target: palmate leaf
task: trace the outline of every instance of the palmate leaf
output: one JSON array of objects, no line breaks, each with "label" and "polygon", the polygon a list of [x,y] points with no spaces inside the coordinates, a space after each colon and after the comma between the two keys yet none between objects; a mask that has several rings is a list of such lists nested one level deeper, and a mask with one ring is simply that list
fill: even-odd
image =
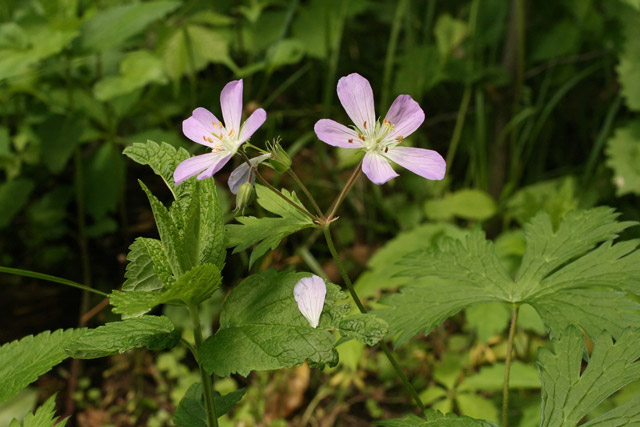
[{"label": "palmate leaf", "polygon": [[58,421],[59,417],[56,416],[55,403],[56,394],[49,397],[45,403],[36,409],[35,413],[31,413],[27,414],[22,423],[14,419],[8,427],[52,427],[56,426],[61,427],[65,427],[69,418]]},{"label": "palmate leaf", "polygon": [[484,420],[480,420],[472,418],[450,414],[445,415],[440,412],[435,410],[427,409],[424,414],[424,419],[414,415],[407,415],[403,418],[393,419],[388,419],[375,422],[374,424],[389,427],[498,427],[494,423]]},{"label": "palmate leaf", "polygon": [[356,338],[370,344],[378,342],[386,333],[387,327],[385,323],[371,315],[346,316],[350,309],[349,305],[338,302],[346,299],[346,295],[335,284],[327,284],[327,295],[318,328],[312,328],[300,312],[293,296],[293,289],[297,282],[311,274],[289,272],[279,273],[269,270],[262,273],[251,275],[232,290],[224,304],[220,318],[220,330],[203,343],[199,355],[204,366],[208,371],[224,377],[236,372],[245,376],[252,370],[266,370],[301,365],[305,360],[318,365],[337,363],[337,353],[334,348],[336,339],[331,331],[337,329],[344,335]]},{"label": "palmate leaf", "polygon": [[68,357],[63,348],[69,343],[77,339],[87,331],[84,329],[72,329],[68,330],[58,330],[54,332],[47,331],[34,336],[29,336],[0,346],[0,402],[7,400],[45,373]]},{"label": "palmate leaf", "polygon": [[137,317],[149,311],[157,305],[174,302],[180,302],[187,306],[194,306],[208,299],[221,284],[222,279],[219,268],[212,264],[203,264],[193,268],[178,278],[176,282],[163,292],[128,291],[130,292],[113,291],[109,298],[112,306],[114,306],[113,312],[121,314],[125,317]]},{"label": "palmate leaf", "polygon": [[[227,226],[228,241],[227,246],[234,247],[234,253],[242,251],[257,243],[250,256],[249,267],[270,249],[275,249],[286,236],[302,229],[316,226],[311,219],[285,201],[266,187],[256,184],[257,203],[266,210],[280,216],[259,218],[248,216],[235,218],[242,224],[232,224]],[[282,193],[302,207],[302,204],[293,191],[290,193],[283,188]]]},{"label": "palmate leaf", "polygon": [[534,307],[553,334],[561,333],[568,324],[580,325],[592,336],[605,329],[617,336],[623,329],[640,323],[640,305],[626,297],[626,293],[640,294],[640,252],[636,249],[638,242],[632,241],[612,244],[611,240],[633,223],[616,221],[616,215],[611,208],[602,207],[583,211],[573,211],[567,214],[554,231],[549,214],[539,213],[525,227],[526,249],[515,279],[510,278],[497,256],[492,242],[486,240],[482,231],[473,231],[462,240],[449,239],[442,242],[439,247],[418,251],[405,256],[398,264],[406,268],[401,274],[426,282],[429,277],[436,277],[450,281],[446,286],[439,283],[424,283],[420,286],[408,286],[380,302],[390,307],[379,310],[377,314],[388,322],[392,333],[398,334],[398,344],[423,331],[428,332],[440,323],[463,308],[487,302],[500,301],[515,304],[527,303]]},{"label": "palmate leaf", "polygon": [[[538,362],[542,384],[542,408],[541,427],[569,427],[577,425],[579,421],[605,399],[629,383],[640,379],[640,332],[637,328],[625,330],[614,343],[609,333],[605,332],[596,337],[595,346],[586,368],[582,370],[582,358],[585,353],[584,337],[576,327],[568,327],[560,338],[553,341],[553,350],[540,349]],[[640,424],[640,394],[622,406],[610,411],[583,425],[592,427],[597,426],[605,427]]]},{"label": "palmate leaf", "polygon": [[180,331],[176,330],[173,324],[166,316],[144,316],[139,318],[108,323],[103,326],[87,331],[77,338],[65,344],[63,350],[68,356],[76,358],[89,359],[108,356],[113,354],[122,353],[135,348],[146,347],[152,350],[159,350],[173,347],[180,341]]}]

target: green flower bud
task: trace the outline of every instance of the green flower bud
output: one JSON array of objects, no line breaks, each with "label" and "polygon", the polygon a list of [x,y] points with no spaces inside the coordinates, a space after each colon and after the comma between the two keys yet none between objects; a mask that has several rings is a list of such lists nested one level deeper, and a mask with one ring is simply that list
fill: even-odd
[{"label": "green flower bud", "polygon": [[268,151],[271,153],[271,157],[269,161],[271,166],[279,173],[283,173],[290,169],[292,162],[290,157],[280,144],[279,139],[266,143]]},{"label": "green flower bud", "polygon": [[237,193],[236,198],[236,207],[234,212],[238,212],[243,213],[245,208],[250,204],[253,198],[254,190],[253,186],[250,182],[246,182],[241,185]]}]

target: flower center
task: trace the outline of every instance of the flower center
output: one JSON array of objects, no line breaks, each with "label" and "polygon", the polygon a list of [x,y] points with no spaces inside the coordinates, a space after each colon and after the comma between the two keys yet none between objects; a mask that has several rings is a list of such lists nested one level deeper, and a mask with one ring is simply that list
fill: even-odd
[{"label": "flower center", "polygon": [[210,136],[203,135],[203,140],[215,145],[211,148],[213,153],[224,151],[235,153],[237,149],[236,138],[233,138],[234,134],[234,130],[227,131],[220,121],[216,122],[212,122],[214,129]]},{"label": "flower center", "polygon": [[[364,135],[358,132],[358,136],[362,141],[364,147],[367,152],[375,152],[379,151],[384,153],[388,152],[389,148],[398,145],[404,137],[395,135],[394,128],[395,126],[389,121],[383,118],[382,123],[376,121],[375,126]],[[365,121],[364,127],[365,131],[368,129]]]}]

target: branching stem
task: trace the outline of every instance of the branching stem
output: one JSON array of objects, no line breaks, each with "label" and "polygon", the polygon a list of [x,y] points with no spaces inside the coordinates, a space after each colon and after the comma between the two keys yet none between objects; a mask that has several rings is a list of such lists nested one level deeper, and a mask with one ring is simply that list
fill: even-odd
[{"label": "branching stem", "polygon": [[331,206],[326,217],[327,223],[331,222],[334,218],[334,216],[350,190],[356,181],[362,171],[362,161],[354,171],[343,189]]}]

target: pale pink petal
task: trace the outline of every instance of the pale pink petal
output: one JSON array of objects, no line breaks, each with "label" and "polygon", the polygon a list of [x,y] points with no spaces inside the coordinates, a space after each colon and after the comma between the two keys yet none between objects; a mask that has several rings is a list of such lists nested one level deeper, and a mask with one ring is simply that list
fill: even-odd
[{"label": "pale pink petal", "polygon": [[199,155],[185,160],[178,165],[174,172],[174,181],[176,186],[185,180],[193,176],[194,176],[210,167],[215,160],[217,153],[206,153],[208,154]]},{"label": "pale pink petal", "polygon": [[202,180],[208,178],[210,178],[224,166],[230,160],[233,155],[227,152],[224,151],[216,153],[213,153],[216,157],[212,159],[212,161],[207,170],[206,170],[197,177],[198,180]]},{"label": "pale pink petal", "polygon": [[[251,175],[249,165],[245,162],[244,162],[233,171],[232,172],[229,177],[228,181],[229,189],[233,194],[237,194],[241,186],[245,183],[249,182],[253,183],[255,180],[255,174]],[[271,153],[267,153],[250,159],[250,163],[254,166],[271,157]]]},{"label": "pale pink petal", "polygon": [[243,143],[252,136],[255,131],[265,122],[266,118],[266,111],[261,108],[253,112],[249,118],[244,122],[240,131],[239,139],[239,143]]},{"label": "pale pink petal", "polygon": [[340,78],[337,87],[337,93],[340,101],[343,107],[355,125],[365,134],[370,130],[374,129],[376,120],[374,102],[373,92],[368,80],[356,73]]},{"label": "pale pink petal", "polygon": [[376,153],[367,152],[364,157],[362,169],[365,174],[374,184],[381,185],[398,176],[398,175],[390,165],[387,159]]},{"label": "pale pink petal", "polygon": [[215,115],[205,108],[199,107],[192,112],[192,116],[201,123],[206,126],[210,126],[214,123],[220,125],[221,123],[215,116]]},{"label": "pale pink petal", "polygon": [[313,328],[317,328],[324,304],[327,290],[324,280],[318,276],[315,275],[301,279],[294,287],[294,299],[296,300],[299,310]]},{"label": "pale pink petal", "polygon": [[444,178],[446,169],[446,165],[445,161],[441,155],[435,151],[427,149],[397,146],[389,149],[385,156],[393,161],[418,175],[431,180],[440,180]]},{"label": "pale pink petal", "polygon": [[425,115],[419,104],[408,95],[400,95],[395,100],[391,106],[385,118],[388,121],[394,126],[389,135],[392,137],[400,137],[405,138],[413,133],[424,121]]},{"label": "pale pink petal", "polygon": [[237,80],[228,83],[223,89],[220,96],[221,107],[224,120],[225,129],[229,132],[232,130],[237,134],[240,130],[240,126],[242,113],[242,106],[243,84],[243,80]]},{"label": "pale pink petal", "polygon": [[[185,120],[184,119],[182,127],[184,135],[195,142],[212,148],[218,140],[213,134],[219,134],[221,129],[215,129],[211,122],[204,122],[199,120],[194,116],[192,116]],[[208,141],[207,139],[212,139],[214,143]]]},{"label": "pale pink petal", "polygon": [[322,119],[315,123],[314,130],[318,138],[318,139],[330,145],[345,148],[361,148],[362,145],[357,133],[352,129],[329,119]]}]

